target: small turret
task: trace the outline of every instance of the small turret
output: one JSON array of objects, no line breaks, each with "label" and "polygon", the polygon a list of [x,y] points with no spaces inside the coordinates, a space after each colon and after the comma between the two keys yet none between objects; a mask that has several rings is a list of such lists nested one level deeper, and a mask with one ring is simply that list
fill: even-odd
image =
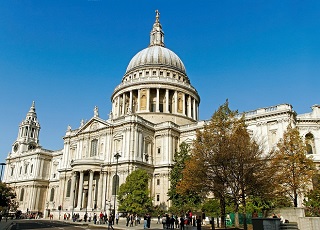
[{"label": "small turret", "polygon": [[35,106],[35,102],[33,101],[28,113],[27,114],[25,120],[21,122],[19,126],[19,130],[17,139],[13,145],[13,149],[12,149],[14,153],[19,151],[22,152],[34,149],[39,146],[39,139],[40,125],[37,119],[37,116]]}]

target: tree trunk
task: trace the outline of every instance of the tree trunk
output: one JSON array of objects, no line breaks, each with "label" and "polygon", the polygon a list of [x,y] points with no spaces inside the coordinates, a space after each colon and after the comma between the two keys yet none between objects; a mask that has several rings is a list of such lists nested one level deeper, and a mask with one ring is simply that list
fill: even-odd
[{"label": "tree trunk", "polygon": [[221,197],[220,200],[220,206],[221,222],[221,227],[223,228],[227,227],[225,225],[226,214],[225,207],[226,206],[225,202],[225,198],[223,197]]},{"label": "tree trunk", "polygon": [[298,196],[295,190],[294,193],[294,207],[297,207],[298,205]]},{"label": "tree trunk", "polygon": [[[242,198],[243,212],[243,220],[244,230],[247,230],[247,221],[246,216],[247,218],[246,211],[246,201],[245,196],[246,195],[242,194]],[[242,191],[244,191],[243,189]]]},{"label": "tree trunk", "polygon": [[234,222],[235,227],[239,228],[239,216],[238,209],[235,213],[235,224]]}]

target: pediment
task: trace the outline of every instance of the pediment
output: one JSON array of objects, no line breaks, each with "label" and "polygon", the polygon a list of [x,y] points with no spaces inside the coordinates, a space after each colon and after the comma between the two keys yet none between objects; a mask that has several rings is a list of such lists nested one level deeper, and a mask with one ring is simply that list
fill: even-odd
[{"label": "pediment", "polygon": [[93,117],[81,127],[79,129],[78,134],[91,132],[95,132],[95,131],[109,127],[110,127],[110,124],[109,124],[105,121],[98,117]]}]

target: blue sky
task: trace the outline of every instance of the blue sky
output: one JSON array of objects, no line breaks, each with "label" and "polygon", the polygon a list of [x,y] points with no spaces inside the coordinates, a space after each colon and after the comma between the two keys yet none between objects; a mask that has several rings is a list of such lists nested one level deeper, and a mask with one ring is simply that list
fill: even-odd
[{"label": "blue sky", "polygon": [[155,19],[155,9],[160,11],[160,21],[164,30],[166,47],[175,52],[183,61],[192,84],[198,91],[201,98],[200,111],[200,119],[209,119],[216,109],[228,98],[232,109],[237,109],[241,112],[284,103],[292,104],[295,111],[302,113],[310,112],[312,105],[319,104],[320,64],[320,1],[229,0],[225,1],[205,0],[200,1],[182,0],[129,0],[125,1],[101,0],[24,0],[8,0],[0,2],[0,98],[1,102],[0,123],[0,161],[3,163],[17,136],[19,123],[25,118],[33,100],[36,102],[36,109],[41,126],[40,143],[44,148],[55,150],[63,148],[63,137],[69,124],[73,129],[79,127],[81,119],[89,120],[93,115],[94,106],[99,106],[100,117],[106,120],[111,109],[110,97],[114,89],[120,82],[130,60],[137,52],[148,46],[150,32]]}]

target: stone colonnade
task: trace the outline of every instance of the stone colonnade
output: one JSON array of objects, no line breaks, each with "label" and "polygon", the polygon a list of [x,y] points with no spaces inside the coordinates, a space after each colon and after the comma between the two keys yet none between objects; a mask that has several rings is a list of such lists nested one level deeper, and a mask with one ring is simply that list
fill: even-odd
[{"label": "stone colonnade", "polygon": [[124,115],[131,112],[159,112],[176,114],[184,116],[197,120],[198,118],[198,105],[199,103],[196,98],[189,94],[175,90],[166,89],[160,88],[147,88],[143,89],[138,89],[127,92],[120,94],[113,98],[112,106],[113,116],[118,117]]},{"label": "stone colonnade", "polygon": [[85,210],[89,211],[96,210],[106,210],[107,186],[107,176],[108,176],[107,172],[102,171],[86,170],[80,170],[78,171],[73,171],[71,179],[71,189],[70,200],[71,204],[70,210],[74,209],[75,211]]}]

